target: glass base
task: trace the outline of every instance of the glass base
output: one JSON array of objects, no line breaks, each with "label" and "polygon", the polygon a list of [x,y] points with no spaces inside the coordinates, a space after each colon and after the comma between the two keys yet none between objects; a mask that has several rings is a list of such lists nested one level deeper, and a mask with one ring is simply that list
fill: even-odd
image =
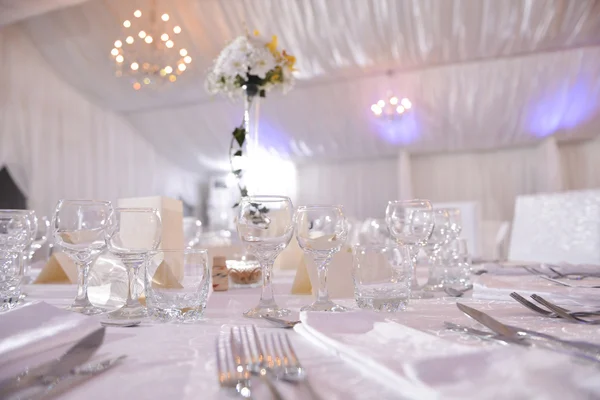
[{"label": "glass base", "polygon": [[90,304],[81,306],[82,305],[73,304],[67,307],[66,306],[66,310],[79,313],[86,315],[95,315],[100,314],[106,312],[106,310],[97,307]]},{"label": "glass base", "polygon": [[146,308],[140,304],[139,306],[125,306],[117,310],[111,312],[107,314],[107,318],[111,320],[135,320],[147,317],[148,316],[148,312]]},{"label": "glass base", "polygon": [[244,316],[250,318],[262,318],[266,316],[271,317],[280,318],[288,315],[292,312],[288,309],[280,308],[276,306],[272,307],[262,307],[258,306],[243,313]]},{"label": "glass base", "polygon": [[336,304],[328,299],[327,301],[316,301],[312,304],[301,308],[301,311],[312,311],[333,312],[345,312],[350,310],[346,307]]},{"label": "glass base", "polygon": [[431,292],[426,292],[420,289],[416,290],[411,288],[410,299],[427,299],[434,298],[434,294]]}]

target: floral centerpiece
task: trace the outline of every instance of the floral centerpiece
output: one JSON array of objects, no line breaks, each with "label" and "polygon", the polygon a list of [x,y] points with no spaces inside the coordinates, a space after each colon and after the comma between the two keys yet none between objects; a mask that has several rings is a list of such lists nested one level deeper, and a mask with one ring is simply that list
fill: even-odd
[{"label": "floral centerpiece", "polygon": [[243,170],[235,166],[234,159],[255,151],[258,147],[258,99],[274,89],[280,89],[285,93],[293,87],[294,81],[293,71],[296,59],[285,51],[279,51],[276,35],[269,41],[262,38],[256,30],[253,35],[239,36],[223,49],[214,64],[206,79],[206,86],[208,91],[213,94],[224,94],[234,99],[243,97],[245,106],[244,118],[241,124],[233,130],[230,147],[230,161],[231,171],[236,177],[242,198],[248,195],[248,191],[242,182]]}]

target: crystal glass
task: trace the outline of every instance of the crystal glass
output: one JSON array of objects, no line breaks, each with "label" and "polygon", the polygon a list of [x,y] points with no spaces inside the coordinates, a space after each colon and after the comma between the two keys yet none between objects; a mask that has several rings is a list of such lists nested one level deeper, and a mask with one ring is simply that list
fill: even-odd
[{"label": "crystal glass", "polygon": [[431,294],[423,292],[419,287],[416,274],[416,268],[419,249],[426,245],[433,231],[434,221],[431,202],[427,200],[414,199],[410,200],[390,201],[386,209],[386,223],[391,234],[398,244],[404,245],[408,246],[412,261],[411,298],[425,298],[432,297]]},{"label": "crystal glass", "polygon": [[29,280],[30,278],[32,261],[34,256],[37,251],[41,249],[48,240],[51,233],[50,227],[51,223],[48,217],[44,216],[38,219],[33,213],[35,218],[34,225],[35,229],[32,229],[33,233],[32,242],[28,248],[25,255],[25,272],[24,270],[25,279]]},{"label": "crystal glass", "polygon": [[385,219],[377,219],[371,218],[366,220],[365,220],[361,227],[359,236],[359,240],[361,245],[375,244],[380,245],[389,244],[392,239],[388,228]]},{"label": "crystal glass", "polygon": [[16,306],[21,298],[22,270],[22,252],[16,251],[4,250],[0,249],[0,311],[4,311]]},{"label": "crystal glass", "polygon": [[127,299],[123,307],[108,314],[109,319],[138,319],[147,316],[146,308],[138,301],[139,294],[135,289],[138,273],[145,263],[150,252],[157,249],[160,243],[162,230],[161,220],[158,210],[153,208],[116,208],[112,217],[111,227],[107,232],[106,239],[109,251],[120,258],[124,265],[128,275],[128,294]]},{"label": "crystal glass", "polygon": [[6,309],[14,307],[20,299],[23,274],[23,251],[29,245],[31,237],[30,228],[30,222],[28,213],[21,210],[0,210],[0,291],[1,309]]},{"label": "crystal glass", "polygon": [[432,212],[434,223],[434,227],[431,235],[425,248],[429,259],[429,277],[424,289],[430,291],[443,291],[442,278],[445,258],[441,254],[441,250],[450,240],[452,234],[449,215],[446,209],[434,209]]},{"label": "crystal glass", "polygon": [[448,215],[449,225],[450,236],[450,240],[456,239],[460,237],[460,234],[462,230],[462,222],[461,213],[460,209],[456,208],[444,208]]},{"label": "crystal glass", "polygon": [[109,201],[85,200],[59,200],[53,218],[52,226],[55,242],[74,261],[78,268],[78,284],[77,295],[72,305],[66,309],[88,315],[98,314],[105,311],[90,304],[87,291],[89,270],[100,254],[106,247],[105,234],[110,225],[113,208]]},{"label": "crystal glass", "polygon": [[459,290],[467,288],[472,284],[471,279],[471,262],[468,250],[467,242],[465,238],[453,239],[448,245],[447,248],[446,262],[444,266],[442,277],[442,286]]},{"label": "crystal glass", "polygon": [[236,225],[239,236],[249,253],[256,257],[262,268],[262,283],[261,296],[258,306],[243,313],[246,317],[260,318],[264,316],[281,317],[289,314],[291,310],[279,308],[274,299],[272,284],[272,270],[275,259],[288,246],[293,234],[293,206],[291,201],[288,197],[278,196],[251,196],[242,198],[239,207],[239,214]]},{"label": "crystal glass", "polygon": [[405,309],[409,301],[412,261],[407,247],[392,243],[387,245],[361,245],[353,247],[353,275],[355,299],[360,308],[378,311],[394,312]]},{"label": "crystal glass", "polygon": [[320,206],[299,206],[295,214],[295,221],[296,237],[299,245],[306,255],[313,259],[317,268],[319,284],[317,294],[317,298],[313,304],[303,307],[301,311],[317,311],[340,312],[347,311],[347,308],[336,304],[329,299],[327,284],[327,269],[333,255],[341,250],[346,241],[348,230],[348,224],[342,206],[326,205]]},{"label": "crystal glass", "polygon": [[153,318],[166,322],[178,322],[185,323],[197,321],[202,318],[206,305],[209,290],[210,276],[207,251],[202,249],[185,249],[181,250],[158,250],[150,252],[148,261],[146,265],[146,300],[149,312]]}]

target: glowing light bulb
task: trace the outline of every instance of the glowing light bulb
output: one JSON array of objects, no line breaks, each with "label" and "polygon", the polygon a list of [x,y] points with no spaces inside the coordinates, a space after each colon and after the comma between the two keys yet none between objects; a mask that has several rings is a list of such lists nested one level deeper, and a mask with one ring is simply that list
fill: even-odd
[{"label": "glowing light bulb", "polygon": [[135,71],[139,69],[139,64],[135,62],[133,62],[130,67],[131,67],[131,69]]},{"label": "glowing light bulb", "polygon": [[175,45],[174,44],[172,40],[168,40],[165,44],[167,48],[171,48]]},{"label": "glowing light bulb", "polygon": [[139,82],[135,82],[133,85],[134,90],[139,90],[141,88],[141,84]]},{"label": "glowing light bulb", "polygon": [[128,36],[126,39],[126,43],[131,44],[134,42],[134,38],[132,36]]},{"label": "glowing light bulb", "polygon": [[383,108],[385,105],[385,101],[383,100],[379,100],[377,103],[377,105],[381,108]]},{"label": "glowing light bulb", "polygon": [[377,115],[380,115],[382,111],[382,110],[377,104],[373,104],[371,107],[372,112]]},{"label": "glowing light bulb", "polygon": [[146,36],[145,30],[144,32],[143,30],[139,32],[138,35],[141,39],[145,38]]},{"label": "glowing light bulb", "polygon": [[125,20],[123,23],[123,26],[127,28],[131,27],[131,22],[129,20]]},{"label": "glowing light bulb", "polygon": [[406,109],[410,109],[412,106],[412,104],[409,99],[405,98],[404,97],[401,101],[401,105]]},{"label": "glowing light bulb", "polygon": [[147,85],[151,83],[151,80],[150,79],[146,77],[145,79],[144,77],[143,83]]},{"label": "glowing light bulb", "polygon": [[173,72],[173,71],[172,67],[168,66],[167,65],[164,69],[167,74],[169,74]]},{"label": "glowing light bulb", "polygon": [[169,15],[165,13],[166,14],[162,14],[161,19],[166,22],[167,21],[169,20]]},{"label": "glowing light bulb", "polygon": [[124,57],[122,55],[118,55],[116,58],[116,62],[121,63],[124,61]]},{"label": "glowing light bulb", "polygon": [[168,34],[164,33],[161,36],[161,40],[164,41],[170,40],[169,39],[169,38]]},{"label": "glowing light bulb", "polygon": [[119,50],[117,48],[113,48],[111,51],[111,55],[116,56],[119,54]]},{"label": "glowing light bulb", "polygon": [[182,57],[187,56],[188,53],[186,49],[182,48],[179,53],[180,53],[180,54]]},{"label": "glowing light bulb", "polygon": [[146,36],[144,40],[145,42],[149,44],[153,42],[153,38],[150,36]]},{"label": "glowing light bulb", "polygon": [[160,76],[164,77],[165,75],[166,77],[167,71],[166,73],[165,69],[161,69],[160,72]]},{"label": "glowing light bulb", "polygon": [[183,72],[184,71],[186,70],[186,65],[182,63],[183,64],[179,64],[178,67],[178,69]]},{"label": "glowing light bulb", "polygon": [[123,47],[122,46],[122,42],[119,40],[118,40],[114,42],[114,46],[117,48]]},{"label": "glowing light bulb", "polygon": [[390,98],[389,103],[392,105],[396,105],[398,102],[398,98],[394,96]]},{"label": "glowing light bulb", "polygon": [[177,34],[181,33],[181,28],[180,26],[176,26],[173,28],[173,32],[176,34]]},{"label": "glowing light bulb", "polygon": [[169,81],[171,82],[175,82],[177,78],[176,77],[175,75],[170,75],[169,77]]},{"label": "glowing light bulb", "polygon": [[185,58],[184,56],[184,62],[188,64],[191,63],[192,59],[190,56],[186,56]]},{"label": "glowing light bulb", "polygon": [[136,10],[134,13],[134,15],[136,18],[140,18],[142,16],[142,12],[140,10]]},{"label": "glowing light bulb", "polygon": [[400,105],[400,107],[399,105],[396,109],[396,111],[398,114],[402,114],[405,110],[405,108],[404,107]]}]

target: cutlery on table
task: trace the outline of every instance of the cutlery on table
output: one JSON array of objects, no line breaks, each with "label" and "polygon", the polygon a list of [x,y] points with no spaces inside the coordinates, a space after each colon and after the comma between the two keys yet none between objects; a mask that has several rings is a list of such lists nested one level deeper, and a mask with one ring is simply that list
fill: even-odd
[{"label": "cutlery on table", "polygon": [[279,379],[293,383],[302,383],[309,393],[312,399],[319,400],[320,398],[311,386],[305,369],[302,367],[289,339],[286,334],[265,334],[264,337],[265,353],[266,351],[267,368]]},{"label": "cutlery on table", "polygon": [[85,382],[93,377],[106,371],[117,365],[127,357],[123,355],[118,357],[100,362],[79,367],[76,368],[69,373],[62,376],[46,380],[46,387],[40,392],[30,397],[23,397],[19,396],[19,399],[36,400],[40,400],[55,396],[73,388],[78,385]]},{"label": "cutlery on table", "polygon": [[302,322],[298,320],[296,321],[289,321],[269,316],[263,316],[263,319],[265,319],[281,328],[287,329],[291,329],[292,328],[297,324],[301,323]]},{"label": "cutlery on table", "polygon": [[140,320],[103,320],[99,322],[102,324],[101,325],[109,327],[132,327],[140,325],[142,321]]},{"label": "cutlery on table", "polygon": [[456,303],[458,308],[464,313],[498,334],[516,339],[526,339],[544,348],[555,351],[566,352],[570,355],[600,363],[600,346],[590,342],[565,340],[546,334],[517,327],[503,324],[485,313],[461,303]]},{"label": "cutlery on table", "polygon": [[273,377],[268,371],[265,364],[266,356],[263,351],[258,334],[254,325],[250,327],[246,326],[242,327],[233,327],[231,333],[234,338],[240,341],[245,364],[250,372],[254,375],[259,376],[264,383],[266,384],[275,400],[281,400],[284,399],[273,381]]},{"label": "cutlery on table", "polygon": [[540,278],[544,279],[557,284],[568,287],[573,288],[587,288],[591,289],[596,288],[600,288],[600,285],[574,285],[567,282],[564,282],[554,278],[543,275],[539,275]]},{"label": "cutlery on table", "polygon": [[456,289],[449,287],[445,287],[444,289],[445,293],[452,297],[461,297],[468,291],[473,289],[473,285],[470,285],[463,289]]},{"label": "cutlery on table", "polygon": [[[541,315],[552,318],[563,318],[559,314],[544,309],[531,302],[522,296],[515,292],[512,292],[509,296],[527,308]],[[562,308],[560,309],[573,316],[582,317],[595,315],[600,316],[600,311],[576,311],[576,312]]]},{"label": "cutlery on table", "polygon": [[216,344],[216,359],[218,378],[221,387],[228,388],[235,388],[236,392],[242,397],[252,399],[252,393],[250,385],[250,373],[245,365],[241,362],[239,350],[233,348],[237,345],[234,341],[231,332],[228,335],[220,334],[217,339]]},{"label": "cutlery on table", "polygon": [[59,358],[53,360],[35,367],[29,368],[15,376],[4,381],[0,382],[0,398],[9,393],[18,391],[24,388],[37,385],[51,378],[64,376],[70,373],[73,369],[89,360],[103,342],[106,328],[102,327],[89,334],[81,339]]},{"label": "cutlery on table", "polygon": [[482,339],[500,342],[500,343],[505,344],[516,344],[525,346],[529,346],[531,344],[524,340],[495,334],[495,333],[487,331],[483,331],[461,325],[446,321],[444,323],[445,328],[452,331],[468,334]]},{"label": "cutlery on table", "polygon": [[531,297],[536,301],[541,304],[547,307],[563,318],[575,322],[582,323],[592,325],[596,325],[600,324],[600,319],[588,320],[570,313],[566,312],[566,310],[546,300],[540,296],[533,294]]},{"label": "cutlery on table", "polygon": [[573,280],[581,280],[592,277],[596,277],[599,278],[600,274],[596,273],[580,273],[576,272],[568,273],[563,273],[559,271],[551,266],[548,266],[548,270],[549,269],[556,275],[555,278],[561,278]]}]

